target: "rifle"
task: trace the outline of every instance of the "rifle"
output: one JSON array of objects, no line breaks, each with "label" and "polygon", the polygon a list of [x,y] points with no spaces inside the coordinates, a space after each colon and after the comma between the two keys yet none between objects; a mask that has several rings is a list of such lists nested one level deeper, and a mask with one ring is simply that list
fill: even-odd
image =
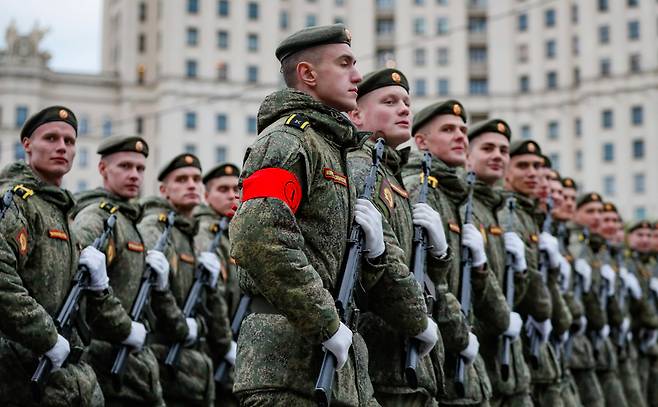
[{"label": "rifle", "polygon": [[2,197],[2,202],[0,202],[0,220],[3,219],[13,200],[14,191],[13,188],[5,192]]},{"label": "rifle", "polygon": [[[412,266],[414,278],[426,293],[426,303],[429,317],[431,315],[433,294],[425,282],[426,276],[426,257],[429,244],[426,230],[421,226],[414,226],[414,230],[412,254]],[[405,375],[407,382],[412,389],[416,389],[418,385],[416,370],[419,359],[419,340],[410,337],[407,347],[405,366]],[[431,154],[425,150],[422,165],[423,177],[418,200],[418,203],[425,203],[427,198],[428,190],[428,183],[431,165]]]},{"label": "rifle", "polygon": [[[461,270],[460,293],[459,300],[462,314],[467,322],[468,320],[472,306],[471,299],[471,280],[472,264],[473,260],[471,250],[467,247],[462,245],[461,252]],[[475,174],[472,170],[467,173],[466,179],[468,190],[468,197],[466,203],[464,219],[464,224],[472,223],[473,211],[473,193],[475,181]],[[457,392],[460,397],[464,397],[466,390],[466,386],[465,382],[466,378],[465,372],[466,364],[463,357],[460,354],[457,359],[457,363],[454,380]]]},{"label": "rifle", "polygon": [[[239,303],[231,323],[231,328],[233,340],[237,340],[242,322],[248,313],[251,302],[251,296],[247,294],[243,294],[240,299]],[[215,371],[214,380],[219,383],[226,383],[230,366],[229,362],[224,358],[223,358]]]},{"label": "rifle", "polygon": [[[514,309],[514,296],[515,292],[514,279],[514,271],[513,266],[514,260],[514,256],[511,252],[506,252],[505,277],[505,293],[506,301],[510,310]],[[502,352],[500,357],[501,361],[501,374],[503,381],[507,381],[510,374],[510,362],[511,338],[503,335],[503,343]],[[514,197],[509,197],[506,203],[509,218],[506,227],[506,231],[513,231],[513,220],[516,201]]]},{"label": "rifle", "polygon": [[[599,301],[599,306],[602,312],[606,314],[607,310],[608,298],[609,284],[607,280],[602,277],[601,279],[601,283],[597,297]],[[604,340],[598,332],[592,330],[591,335],[591,339],[593,351],[595,358],[603,344]],[[606,250],[605,253],[604,265],[610,266],[611,258],[610,254],[608,250]]]},{"label": "rifle", "polygon": [[[86,265],[78,264],[77,270],[72,282],[71,288],[63,305],[54,321],[57,328],[58,333],[70,341],[74,325],[80,317],[78,314],[79,310],[79,301],[82,294],[83,290],[87,289],[89,282],[89,270]],[[40,400],[43,387],[50,376],[51,370],[53,366],[51,360],[43,354],[39,359],[37,367],[31,378],[31,385],[35,399]],[[100,237],[96,238],[92,246],[100,251],[105,246],[113,230],[116,220],[116,214],[111,214],[105,222],[104,229]],[[82,355],[76,352],[76,354],[70,353],[66,361],[67,362],[73,358],[78,360]]]},{"label": "rifle", "polygon": [[[576,272],[575,267],[575,261],[572,275],[574,276],[574,284],[573,288],[574,296],[574,301],[581,302],[583,292],[584,288],[584,283],[583,278],[580,274]],[[589,236],[589,230],[586,228],[584,228],[582,234],[582,246],[579,254],[577,259],[581,259],[585,257],[586,252],[588,248]],[[569,336],[565,344],[565,359],[569,360],[572,354],[573,348],[573,337],[575,336],[571,334],[578,331],[572,331]]]},{"label": "rifle", "polygon": [[[129,314],[132,321],[141,321],[143,315],[144,309],[149,301],[151,290],[155,282],[156,274],[151,266],[147,264],[141,277],[141,280],[137,295],[134,301]],[[121,383],[126,363],[131,347],[127,345],[121,344],[115,358],[110,372],[114,385],[118,390],[121,386]],[[175,221],[175,211],[170,211],[166,216],[166,221],[164,229],[157,241],[153,250],[164,252],[168,238]]]},{"label": "rifle", "polygon": [[[347,252],[339,294],[335,302],[340,321],[349,327],[356,318],[359,311],[352,303],[353,294],[358,278],[358,271],[365,244],[364,232],[358,223],[353,222],[347,245]],[[337,360],[331,352],[325,349],[324,356],[314,392],[314,396],[319,406],[329,406],[331,402],[331,395]],[[360,197],[364,199],[371,199],[375,189],[378,169],[383,156],[384,139],[378,138],[372,152],[372,164],[368,176],[366,177],[364,190]]]},{"label": "rifle", "polygon": [[[196,316],[198,306],[200,306],[202,301],[203,293],[202,289],[206,286],[210,287],[209,273],[202,263],[196,264],[194,281],[189,291],[183,306],[183,314],[185,318],[192,318]],[[177,368],[180,352],[184,345],[184,342],[175,342],[169,349],[165,358],[164,363],[172,372]],[[221,237],[224,230],[228,227],[229,217],[222,217],[213,240],[206,251],[214,253],[217,249]]]},{"label": "rifle", "polygon": [[[530,360],[533,367],[535,369],[539,368],[541,357],[541,339],[536,331],[532,329],[530,339]],[[546,216],[542,225],[542,232],[551,233],[552,224],[553,220],[552,217],[553,201],[551,196],[548,196],[546,204]],[[543,283],[546,285],[548,280],[549,262],[548,255],[545,251],[541,251],[540,256],[540,272]]]},{"label": "rifle", "polygon": [[[626,285],[623,279],[620,279],[621,283],[621,286],[618,297],[618,303],[619,309],[623,311],[626,307],[628,287]],[[623,245],[619,245],[614,247],[615,251],[615,256],[616,260],[619,270],[626,267],[623,252]],[[621,350],[625,349],[626,345],[626,335],[624,335],[621,329],[621,326],[618,327],[619,334],[616,343],[619,349]],[[609,251],[614,248],[609,247]]]}]

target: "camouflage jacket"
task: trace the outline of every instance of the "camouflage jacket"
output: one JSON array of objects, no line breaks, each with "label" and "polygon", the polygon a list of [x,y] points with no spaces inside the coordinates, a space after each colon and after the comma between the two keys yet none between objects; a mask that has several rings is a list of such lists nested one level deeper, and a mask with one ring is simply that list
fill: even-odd
[{"label": "camouflage jacket", "polygon": [[[249,294],[260,296],[272,305],[271,312],[251,314],[243,323],[239,340],[235,391],[254,391],[265,388],[285,388],[310,396],[313,390],[323,355],[320,345],[337,331],[339,321],[333,297],[339,290],[341,268],[353,217],[356,187],[347,177],[346,157],[348,150],[360,147],[362,136],[356,134],[352,125],[343,114],[298,91],[287,89],[270,94],[260,107],[258,118],[259,137],[246,151],[241,181],[263,168],[280,168],[292,173],[300,183],[302,191],[301,202],[295,214],[281,199],[257,198],[242,202],[230,225],[231,255],[245,272],[240,274],[242,288]],[[337,375],[333,398],[349,405],[357,405],[372,393],[372,387],[367,375],[367,353],[361,337],[356,334],[353,340],[353,358]],[[412,304],[408,301],[389,301],[377,307],[378,315],[405,336],[415,336],[426,327],[425,303]],[[360,286],[371,295],[404,298],[409,291],[395,276],[387,275],[389,255],[385,254],[373,262],[364,261],[360,276]],[[293,114],[301,115],[299,121],[294,120]]]},{"label": "camouflage jacket", "polygon": [[[432,157],[432,164],[430,170],[430,186],[426,203],[441,215],[451,254],[449,267],[428,262],[427,269],[428,273],[437,286],[437,299],[434,312],[435,319],[439,325],[447,352],[444,365],[445,377],[454,377],[456,366],[456,356],[467,346],[469,328],[463,316],[457,298],[460,282],[461,269],[460,264],[461,240],[459,231],[462,223],[460,209],[466,197],[465,182],[455,168],[451,168],[436,157]],[[453,381],[446,381],[445,386],[445,393],[439,400],[480,403],[491,397],[491,386],[482,357],[479,354],[474,363],[467,367],[465,396],[460,399]],[[492,320],[496,329],[503,325],[503,330],[493,329],[501,333],[506,329],[509,316],[509,311],[493,274],[474,272],[472,276],[473,304],[473,313],[478,320],[482,316],[483,305],[489,301],[496,302],[494,310],[506,309],[504,324],[497,322],[498,313],[494,311]],[[403,171],[405,185],[408,189],[411,197],[416,200],[420,191],[422,154],[414,153]]]},{"label": "camouflage jacket", "polygon": [[[658,329],[658,299],[649,286],[655,264],[650,254],[631,251],[629,257],[627,257],[627,265],[630,272],[634,273],[639,280],[643,295],[639,300],[635,299],[631,299],[631,307],[633,336],[638,346],[643,336],[645,330]],[[648,353],[654,355],[658,347],[654,346]]]},{"label": "camouflage jacket", "polygon": [[[398,151],[386,145],[384,155],[377,174],[377,182],[372,200],[383,216],[385,240],[389,254],[394,254],[397,258],[393,265],[397,268],[393,272],[399,274],[403,284],[415,284],[407,268],[411,263],[413,231],[411,204],[407,193],[403,186],[400,175],[401,167],[407,161],[409,149]],[[369,350],[369,369],[374,388],[377,392],[392,393],[412,393],[406,382],[404,372],[407,338],[401,335],[393,329],[381,318],[371,311],[361,315],[359,329],[365,340]],[[436,360],[437,374],[442,375],[443,345],[440,337],[436,347],[436,352],[422,360],[417,369],[418,385],[417,391],[421,391],[435,399],[437,393],[437,379],[435,375],[432,358]],[[364,148],[350,153],[348,157],[349,176],[357,188],[357,193],[361,193],[371,166],[374,142],[370,140],[365,143]],[[392,300],[386,297],[370,300],[368,305],[372,309],[379,302]],[[443,378],[439,375],[439,385]]]}]

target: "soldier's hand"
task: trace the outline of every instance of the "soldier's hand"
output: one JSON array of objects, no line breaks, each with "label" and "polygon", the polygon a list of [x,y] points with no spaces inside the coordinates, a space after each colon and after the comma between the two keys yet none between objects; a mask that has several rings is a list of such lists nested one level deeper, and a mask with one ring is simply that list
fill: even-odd
[{"label": "soldier's hand", "polygon": [[566,293],[568,290],[570,282],[572,269],[570,264],[568,260],[563,256],[561,258],[559,270],[560,272],[560,278],[559,282],[560,288],[561,293]]},{"label": "soldier's hand", "polygon": [[616,274],[612,268],[609,264],[603,264],[600,269],[601,275],[607,283],[607,295],[609,296],[614,295],[615,289],[616,278]]},{"label": "soldier's hand", "polygon": [[215,288],[217,283],[220,270],[220,264],[218,256],[214,253],[210,252],[201,252],[198,257],[198,260],[210,274],[210,279],[209,284],[211,288]]},{"label": "soldier's hand", "polygon": [[341,322],[338,329],[334,335],[326,341],[321,344],[335,356],[337,361],[336,366],[336,370],[341,370],[349,358],[349,349],[352,343],[352,332],[346,325]]},{"label": "soldier's hand", "polygon": [[229,349],[225,355],[224,358],[227,362],[233,366],[235,366],[236,359],[237,355],[237,344],[235,341],[231,341],[231,343]]},{"label": "soldier's hand", "polygon": [[579,318],[578,323],[578,329],[576,333],[576,335],[583,335],[586,331],[588,323],[587,318],[583,315]]},{"label": "soldier's hand", "polygon": [[610,332],[610,328],[608,324],[606,324],[599,330],[599,334],[600,338],[605,339],[609,337]]},{"label": "soldier's hand", "polygon": [[155,250],[148,250],[146,258],[146,263],[155,271],[156,275],[156,279],[154,289],[157,291],[162,292],[167,290],[169,283],[169,275],[170,267],[168,262],[165,256],[162,252]]},{"label": "soldier's hand", "polygon": [[360,198],[357,201],[355,208],[355,220],[363,229],[365,236],[365,243],[366,257],[371,259],[379,256],[384,253],[385,249],[382,225],[382,218],[381,214],[369,200]]},{"label": "soldier's hand", "polygon": [[421,358],[427,355],[435,345],[439,339],[438,334],[438,327],[432,318],[428,317],[427,320],[427,328],[421,333],[415,336],[421,343],[419,350],[420,356]]},{"label": "soldier's hand", "polygon": [[53,365],[51,371],[55,371],[61,368],[61,367],[70,353],[70,346],[68,340],[62,336],[58,334],[57,336],[57,340],[54,346],[45,353],[45,356],[49,358]]},{"label": "soldier's hand", "polygon": [[631,322],[629,317],[624,317],[619,329],[621,337],[625,337],[630,331],[631,326]]},{"label": "soldier's hand", "polygon": [[650,280],[649,286],[651,290],[655,294],[653,295],[658,296],[658,278],[656,277],[652,277]]},{"label": "soldier's hand", "polygon": [[484,247],[484,243],[482,235],[473,224],[464,224],[462,228],[462,245],[469,248],[473,257],[472,265],[477,268],[482,266],[486,263],[487,259]]},{"label": "soldier's hand", "polygon": [[101,291],[107,289],[109,286],[109,280],[106,269],[106,259],[104,254],[100,251],[92,246],[88,246],[81,251],[79,262],[81,265],[85,265],[88,269],[90,274],[90,282],[87,288],[92,291]]},{"label": "soldier's hand", "polygon": [[537,321],[531,316],[529,315],[525,324],[526,332],[530,338],[533,332],[536,332],[540,335],[542,344],[547,342],[552,331],[552,321],[548,318],[541,322]]},{"label": "soldier's hand", "polygon": [[574,268],[576,272],[581,277],[582,281],[582,286],[583,284],[582,291],[587,294],[591,289],[591,276],[592,270],[590,266],[585,259],[577,259],[574,264]]},{"label": "soldier's hand", "polygon": [[146,338],[146,328],[142,323],[131,321],[131,329],[128,337],[121,343],[130,346],[136,350],[141,351],[143,348]]},{"label": "soldier's hand", "polygon": [[625,287],[626,287],[633,298],[637,300],[641,299],[643,295],[639,282],[637,278],[634,274],[627,272],[625,276],[620,273],[624,282]]},{"label": "soldier's hand", "polygon": [[513,262],[512,267],[514,271],[518,273],[522,273],[526,271],[527,265],[525,255],[525,246],[523,242],[517,234],[513,232],[505,232],[503,238],[504,236],[504,243],[506,251],[513,255]]},{"label": "soldier's hand", "polygon": [[649,330],[642,330],[640,338],[641,338],[640,349],[643,353],[647,353],[656,343],[658,339],[658,330],[654,329]]},{"label": "soldier's hand", "polygon": [[185,345],[188,346],[192,345],[197,342],[198,334],[198,325],[197,321],[193,318],[186,318],[186,322],[188,329],[188,333],[185,341]]},{"label": "soldier's hand", "polygon": [[508,326],[506,330],[503,335],[509,338],[513,341],[519,338],[522,326],[522,320],[519,314],[515,312],[510,312],[510,321]]},{"label": "soldier's hand", "polygon": [[559,266],[560,258],[562,257],[559,251],[559,247],[557,239],[554,236],[547,232],[541,232],[539,239],[539,249],[547,253],[549,262],[550,268],[554,269]]},{"label": "soldier's hand", "polygon": [[425,203],[418,203],[413,206],[413,224],[422,227],[426,230],[430,245],[432,246],[429,251],[435,257],[440,257],[446,254],[448,246],[443,226],[443,223],[439,213]]},{"label": "soldier's hand", "polygon": [[479,351],[479,341],[476,335],[470,332],[469,333],[469,340],[468,344],[466,348],[459,353],[465,360],[465,364],[471,364],[476,358]]}]

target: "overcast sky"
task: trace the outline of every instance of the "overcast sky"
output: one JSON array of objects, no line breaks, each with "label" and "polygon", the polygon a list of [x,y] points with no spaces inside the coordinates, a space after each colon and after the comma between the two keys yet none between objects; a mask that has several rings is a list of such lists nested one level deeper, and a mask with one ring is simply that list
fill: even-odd
[{"label": "overcast sky", "polygon": [[50,29],[42,41],[41,48],[51,53],[50,67],[54,70],[62,71],[96,73],[100,71],[100,51],[101,17],[102,0],[0,0],[0,48],[5,48],[5,32],[11,21],[15,21],[20,34],[25,34],[30,31],[37,21],[42,28],[46,27]]}]

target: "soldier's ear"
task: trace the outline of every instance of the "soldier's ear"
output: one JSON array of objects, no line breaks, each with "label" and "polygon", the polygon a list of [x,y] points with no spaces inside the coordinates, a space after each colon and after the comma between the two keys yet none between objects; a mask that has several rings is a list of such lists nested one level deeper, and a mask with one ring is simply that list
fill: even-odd
[{"label": "soldier's ear", "polygon": [[422,151],[430,149],[426,141],[426,139],[425,134],[421,132],[417,132],[414,136],[414,140],[418,149]]},{"label": "soldier's ear", "polygon": [[313,64],[305,61],[301,61],[303,62],[298,63],[296,69],[297,75],[300,82],[311,88],[317,87],[317,73],[314,68]]},{"label": "soldier's ear", "polygon": [[167,192],[166,187],[164,183],[160,183],[159,187],[159,191],[161,196],[167,198]]},{"label": "soldier's ear", "polygon": [[31,139],[27,137],[26,137],[22,139],[21,142],[26,153],[31,153],[31,149],[30,147],[31,143]]},{"label": "soldier's ear", "polygon": [[349,112],[348,113],[349,118],[352,122],[357,128],[362,126],[363,124],[363,112],[357,107],[356,109]]}]

